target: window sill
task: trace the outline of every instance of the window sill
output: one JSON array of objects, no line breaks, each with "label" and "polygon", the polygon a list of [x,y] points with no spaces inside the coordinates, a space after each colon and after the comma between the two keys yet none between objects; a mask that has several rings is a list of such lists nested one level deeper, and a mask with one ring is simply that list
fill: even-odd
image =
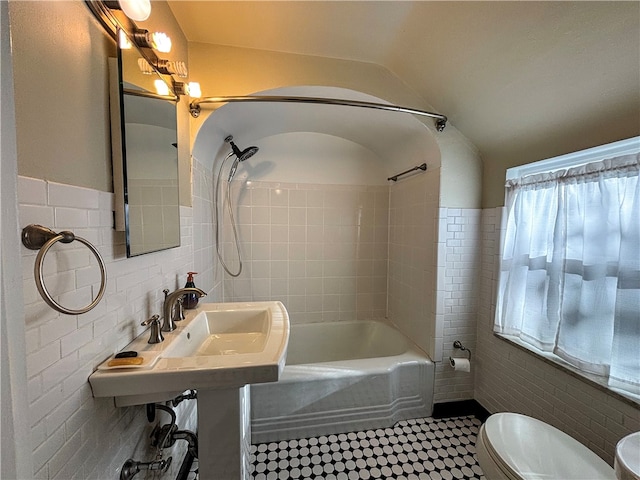
[{"label": "window sill", "polygon": [[578,371],[577,369],[562,359],[551,353],[541,351],[530,345],[526,344],[515,337],[503,334],[493,333],[498,338],[503,340],[519,349],[532,355],[550,365],[569,374],[574,377],[581,380],[594,387],[609,394],[618,399],[636,408],[640,405],[640,396],[611,387],[607,383],[602,377]]}]

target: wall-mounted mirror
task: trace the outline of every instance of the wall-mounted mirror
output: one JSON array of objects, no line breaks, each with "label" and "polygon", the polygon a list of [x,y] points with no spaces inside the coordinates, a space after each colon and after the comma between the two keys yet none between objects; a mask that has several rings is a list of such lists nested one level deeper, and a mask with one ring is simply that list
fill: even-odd
[{"label": "wall-mounted mirror", "polygon": [[134,45],[131,49],[118,49],[118,59],[111,59],[112,70],[111,95],[114,190],[116,198],[116,229],[126,231],[126,252],[129,257],[180,246],[180,221],[179,208],[176,97],[160,95],[154,91],[156,81],[166,81],[157,73],[143,74],[138,61],[144,62],[140,53]]}]

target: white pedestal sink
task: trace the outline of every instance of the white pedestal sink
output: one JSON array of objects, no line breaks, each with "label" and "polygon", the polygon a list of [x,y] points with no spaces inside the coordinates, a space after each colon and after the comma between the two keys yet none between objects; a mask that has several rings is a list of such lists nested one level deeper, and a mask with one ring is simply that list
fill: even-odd
[{"label": "white pedestal sink", "polygon": [[109,367],[107,359],[89,379],[95,397],[115,397],[116,405],[123,406],[167,401],[189,389],[197,389],[199,462],[200,478],[248,479],[250,440],[248,384],[278,381],[284,367],[289,334],[289,322],[287,310],[280,302],[249,302],[237,303],[201,304],[197,309],[190,311],[175,331],[164,333],[165,341],[159,344],[148,344],[148,332],[143,333],[124,349],[135,351],[145,360],[140,366]]}]

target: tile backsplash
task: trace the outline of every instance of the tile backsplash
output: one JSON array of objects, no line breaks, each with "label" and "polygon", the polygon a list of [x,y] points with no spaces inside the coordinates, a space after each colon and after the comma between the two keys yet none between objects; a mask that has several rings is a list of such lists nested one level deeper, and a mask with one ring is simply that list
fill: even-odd
[{"label": "tile backsplash", "polygon": [[[125,258],[124,234],[113,230],[113,194],[25,177],[18,177],[19,222],[22,227],[35,222],[57,231],[68,230],[94,244],[105,260],[108,278],[106,292],[100,303],[86,314],[72,316],[60,314],[45,304],[35,286],[33,269],[37,252],[22,247],[22,260],[27,358],[28,394],[35,479],[117,478],[120,467],[129,457],[144,462],[154,458],[148,443],[148,437],[153,425],[147,422],[144,407],[116,408],[110,398],[93,398],[87,378],[99,364],[145,330],[139,323],[161,310],[163,288],[176,289],[184,280],[186,272],[193,269],[192,208],[180,207],[181,247],[132,258]],[[71,309],[78,309],[91,302],[100,285],[99,267],[91,252],[78,242],[64,245],[58,242],[48,252],[43,266],[46,287],[59,303]],[[185,402],[178,407],[178,423],[181,429],[195,429],[194,402]],[[166,475],[174,477],[187,444],[178,441],[171,454],[177,461]],[[167,424],[167,417],[158,419]]]}]

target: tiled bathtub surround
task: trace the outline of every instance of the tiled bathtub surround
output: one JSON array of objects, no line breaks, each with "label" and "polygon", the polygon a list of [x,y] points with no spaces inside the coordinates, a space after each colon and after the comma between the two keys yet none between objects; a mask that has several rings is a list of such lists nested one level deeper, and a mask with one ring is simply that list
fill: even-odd
[{"label": "tiled bathtub surround", "polygon": [[616,443],[624,436],[640,429],[640,408],[578,378],[520,349],[493,335],[492,330],[495,311],[495,292],[497,279],[502,208],[484,209],[482,217],[482,262],[478,308],[477,351],[475,355],[478,368],[475,379],[475,398],[490,412],[507,411],[523,413],[540,419],[564,431],[584,444],[612,465]]},{"label": "tiled bathtub surround", "polygon": [[[235,279],[225,274],[224,287],[224,301],[263,300],[281,300],[287,307],[292,323],[382,318],[386,315],[388,223],[388,190],[387,186],[325,185],[234,181],[231,186],[244,266],[242,274]],[[224,261],[233,269],[237,268],[235,248],[232,241],[233,235],[225,207],[224,214]]]},{"label": "tiled bathtub surround", "polygon": [[[124,234],[112,230],[113,194],[23,177],[18,178],[20,226],[37,223],[57,231],[70,230],[94,244],[105,260],[108,280],[105,296],[96,308],[83,315],[71,316],[60,314],[47,306],[38,294],[34,281],[33,270],[36,252],[22,247],[29,410],[35,479],[117,478],[119,469],[128,458],[144,461],[153,460],[148,438],[153,424],[148,423],[144,407],[115,408],[111,399],[93,399],[87,378],[95,367],[143,331],[139,323],[160,310],[163,296],[162,289],[182,286],[184,274],[193,267],[192,224],[191,208],[181,207],[181,247],[129,259],[125,258]],[[44,266],[46,286],[61,305],[76,309],[88,304],[100,285],[99,269],[93,255],[80,244],[58,244],[49,249]],[[179,428],[195,429],[195,402],[185,402],[177,408]],[[187,443],[178,441],[171,453],[176,461],[166,478],[174,478]],[[159,413],[157,418],[163,424],[168,422],[168,415]]]},{"label": "tiled bathtub surround", "polygon": [[425,172],[399,181],[390,187],[389,275],[388,318],[404,333],[433,358],[437,360],[437,347],[441,342],[442,332],[436,333],[436,287],[438,236],[439,169],[429,169]]}]

